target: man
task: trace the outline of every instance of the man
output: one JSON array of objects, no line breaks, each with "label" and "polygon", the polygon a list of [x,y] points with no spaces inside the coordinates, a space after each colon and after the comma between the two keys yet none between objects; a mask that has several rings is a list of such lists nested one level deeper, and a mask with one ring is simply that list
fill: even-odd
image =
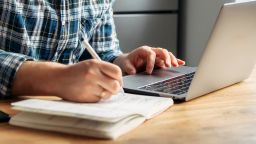
[{"label": "man", "polygon": [[[26,1],[0,0],[0,93],[1,97],[5,97],[25,95],[55,95],[67,100],[78,102],[96,102],[102,99],[106,99],[119,91],[122,85],[122,73],[133,74],[143,70],[150,74],[154,67],[166,67],[184,65],[185,62],[176,58],[172,53],[160,48],[154,48],[146,46],[142,46],[127,54],[122,54],[117,37],[113,19],[112,0],[34,0]],[[85,49],[81,44],[81,33],[85,34],[86,38],[98,54],[104,61],[93,60]]]}]

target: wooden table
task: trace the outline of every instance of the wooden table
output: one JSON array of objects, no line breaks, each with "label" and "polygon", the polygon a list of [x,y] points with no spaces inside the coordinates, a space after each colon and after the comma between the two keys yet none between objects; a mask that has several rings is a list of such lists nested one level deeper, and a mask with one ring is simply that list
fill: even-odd
[{"label": "wooden table", "polygon": [[[11,126],[6,123],[0,124],[0,144],[42,144],[46,143],[63,144],[91,143],[92,144],[108,144],[112,143],[123,144],[145,144],[183,144],[187,143],[198,144],[232,144],[239,143],[243,144],[256,143],[256,67],[250,78],[241,83],[232,86],[207,95],[203,97],[184,103],[176,104],[164,113],[140,126],[134,130],[114,141],[108,140],[99,140],[85,137],[66,134],[36,130]],[[15,111],[10,109],[10,101],[0,102],[0,109],[11,114],[15,114]]]}]

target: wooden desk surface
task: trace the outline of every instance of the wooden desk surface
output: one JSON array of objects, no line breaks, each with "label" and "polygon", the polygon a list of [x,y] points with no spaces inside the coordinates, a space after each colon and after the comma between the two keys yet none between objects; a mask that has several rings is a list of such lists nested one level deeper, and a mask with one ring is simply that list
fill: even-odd
[{"label": "wooden desk surface", "polygon": [[[162,144],[176,144],[193,143],[197,144],[202,143],[202,144],[239,143],[243,144],[256,143],[256,67],[250,78],[241,83],[232,86],[191,101],[186,103],[176,104],[164,113],[155,118],[148,121],[134,130],[114,141],[108,140],[100,140],[79,136],[65,134],[53,132],[49,132],[11,126],[6,123],[0,124],[0,144],[41,144],[45,143],[64,144],[78,144],[82,143],[105,144],[115,143],[126,144],[130,143],[137,144],[145,143],[146,144],[153,144],[157,143]],[[11,102],[0,102],[0,109],[12,114],[16,111],[11,110],[9,104]]]}]

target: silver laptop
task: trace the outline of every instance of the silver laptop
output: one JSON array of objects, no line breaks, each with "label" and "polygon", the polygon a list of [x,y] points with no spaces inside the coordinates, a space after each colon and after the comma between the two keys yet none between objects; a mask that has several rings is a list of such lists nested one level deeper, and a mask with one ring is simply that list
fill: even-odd
[{"label": "silver laptop", "polygon": [[148,75],[144,73],[141,73],[124,77],[124,88],[126,92],[158,96],[171,97],[175,100],[182,100],[187,101],[206,94],[242,81],[248,77],[253,69],[256,61],[256,1],[249,1],[251,2],[232,3],[224,4],[220,12],[202,57],[197,68],[184,66],[176,68],[154,70],[152,75]]}]

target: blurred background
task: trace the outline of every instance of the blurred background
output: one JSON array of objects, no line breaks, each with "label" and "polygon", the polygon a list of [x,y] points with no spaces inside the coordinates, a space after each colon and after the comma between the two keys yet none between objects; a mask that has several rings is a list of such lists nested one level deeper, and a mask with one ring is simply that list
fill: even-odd
[{"label": "blurred background", "polygon": [[186,60],[188,66],[197,66],[204,49],[205,48],[210,34],[222,5],[225,3],[238,1],[247,1],[245,0],[116,0],[114,7],[115,20],[117,32],[121,47],[124,52],[128,52],[142,45],[147,45],[166,48],[180,58]]}]

